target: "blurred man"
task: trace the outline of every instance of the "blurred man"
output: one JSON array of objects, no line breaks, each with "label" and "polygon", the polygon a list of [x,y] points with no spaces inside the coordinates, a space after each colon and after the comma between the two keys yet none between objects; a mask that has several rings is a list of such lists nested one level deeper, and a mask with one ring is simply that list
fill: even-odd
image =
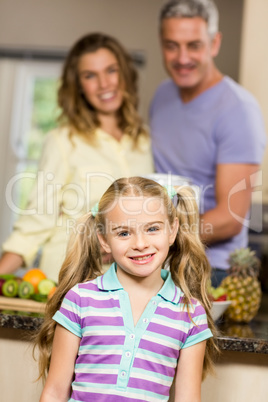
[{"label": "blurred man", "polygon": [[214,60],[220,49],[221,35],[218,31],[218,11],[212,0],[179,0],[170,1],[163,6],[160,16],[160,34],[164,63],[170,78],[159,86],[152,101],[150,113],[154,158],[157,172],[171,173],[188,177],[201,188],[200,209],[200,221],[201,237],[208,247],[207,254],[213,268],[212,283],[216,287],[227,274],[229,253],[248,244],[248,226],[246,219],[248,217],[254,180],[263,156],[266,138],[264,125],[259,106],[253,96],[229,77],[222,74],[215,65]]}]

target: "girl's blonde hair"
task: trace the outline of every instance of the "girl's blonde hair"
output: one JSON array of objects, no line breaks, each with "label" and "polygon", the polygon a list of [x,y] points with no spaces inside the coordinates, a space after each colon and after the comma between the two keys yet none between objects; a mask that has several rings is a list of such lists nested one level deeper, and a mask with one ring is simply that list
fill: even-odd
[{"label": "girl's blonde hair", "polygon": [[141,134],[148,135],[137,112],[138,103],[137,88],[137,82],[138,76],[132,60],[130,56],[119,42],[113,37],[100,33],[91,33],[78,40],[71,49],[65,61],[58,93],[58,104],[62,111],[58,121],[63,124],[67,124],[71,127],[70,134],[77,133],[84,137],[86,141],[94,142],[94,132],[100,125],[97,116],[97,111],[88,102],[82,93],[79,79],[78,68],[79,61],[82,56],[88,53],[93,53],[100,49],[107,49],[114,54],[119,65],[120,82],[123,90],[123,101],[122,105],[118,111],[118,124],[120,129],[125,133],[131,135],[136,145],[138,139]]},{"label": "girl's blonde hair", "polygon": [[[176,286],[180,287],[184,295],[184,300],[188,310],[193,298],[197,299],[205,308],[209,327],[215,335],[217,333],[210,313],[211,305],[207,292],[208,281],[210,280],[211,270],[204,248],[199,236],[198,209],[193,191],[187,187],[177,188],[177,198],[175,207],[165,188],[154,181],[141,177],[119,178],[109,187],[100,200],[98,207],[98,212],[95,217],[90,212],[78,221],[76,228],[70,239],[66,257],[59,274],[59,285],[54,295],[48,302],[44,322],[35,339],[35,347],[38,346],[40,353],[39,363],[40,377],[45,379],[49,368],[52,345],[56,322],[51,318],[60,307],[66,293],[76,284],[93,279],[101,274],[101,257],[100,246],[97,233],[105,237],[107,212],[115,205],[120,197],[138,196],[154,198],[160,198],[167,212],[168,221],[170,226],[174,223],[176,216],[179,221],[179,229],[175,240],[169,251],[163,266],[169,265],[172,278]],[[203,378],[208,371],[213,371],[213,362],[218,349],[214,338],[208,338],[204,363]]]}]

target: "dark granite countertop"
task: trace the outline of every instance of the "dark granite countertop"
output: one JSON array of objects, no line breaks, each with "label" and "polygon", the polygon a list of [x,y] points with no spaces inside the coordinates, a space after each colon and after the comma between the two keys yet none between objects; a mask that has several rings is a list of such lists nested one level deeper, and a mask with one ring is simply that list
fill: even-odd
[{"label": "dark granite countertop", "polygon": [[[267,306],[268,300],[268,293],[265,297],[259,312],[255,318],[248,324],[238,324],[229,322],[221,318],[217,323],[220,334],[218,336],[219,345],[222,350],[255,353],[268,354],[268,310]],[[0,327],[33,331],[37,329],[43,321],[43,315],[38,313],[27,313],[7,311],[0,311]]]},{"label": "dark granite countertop", "polygon": [[218,342],[221,350],[235,351],[268,354],[268,317],[257,316],[248,324],[238,324],[231,322],[226,321],[218,322],[218,328],[220,332],[218,338]]},{"label": "dark granite countertop", "polygon": [[16,329],[33,331],[39,328],[43,321],[43,319],[44,315],[37,313],[17,312],[9,310],[10,311],[1,311],[0,309],[0,328],[9,328]]}]

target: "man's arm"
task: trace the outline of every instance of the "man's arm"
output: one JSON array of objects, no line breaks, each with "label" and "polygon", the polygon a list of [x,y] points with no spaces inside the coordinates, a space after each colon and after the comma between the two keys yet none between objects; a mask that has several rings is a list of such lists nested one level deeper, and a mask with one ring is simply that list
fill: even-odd
[{"label": "man's arm", "polygon": [[[217,167],[215,189],[216,202],[217,204],[215,208],[204,213],[200,218],[200,231],[202,240],[207,244],[225,240],[238,234],[241,230],[243,225],[242,221],[245,217],[247,212],[250,208],[252,188],[254,184],[254,175],[259,169],[259,165],[255,164],[219,164]],[[241,218],[239,220],[237,216]]]}]

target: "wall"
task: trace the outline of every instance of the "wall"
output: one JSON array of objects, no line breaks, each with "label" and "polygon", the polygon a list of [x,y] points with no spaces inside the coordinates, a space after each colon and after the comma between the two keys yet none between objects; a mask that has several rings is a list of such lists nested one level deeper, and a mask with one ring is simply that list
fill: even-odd
[{"label": "wall", "polygon": [[[245,0],[245,4],[243,21],[242,40],[239,78],[242,85],[255,95],[260,104],[263,114],[267,130],[268,132],[268,82],[267,78],[268,64],[267,39],[268,31],[267,22],[268,8],[268,4],[267,0]],[[263,202],[268,203],[268,148],[267,146],[262,166],[263,175],[262,179],[263,183]]]},{"label": "wall", "polygon": [[220,53],[216,58],[216,62],[222,72],[231,77],[237,81],[239,80],[239,69],[240,55],[241,39],[242,23],[244,0],[214,0],[218,7],[220,16],[219,21],[219,29],[223,35]]}]

